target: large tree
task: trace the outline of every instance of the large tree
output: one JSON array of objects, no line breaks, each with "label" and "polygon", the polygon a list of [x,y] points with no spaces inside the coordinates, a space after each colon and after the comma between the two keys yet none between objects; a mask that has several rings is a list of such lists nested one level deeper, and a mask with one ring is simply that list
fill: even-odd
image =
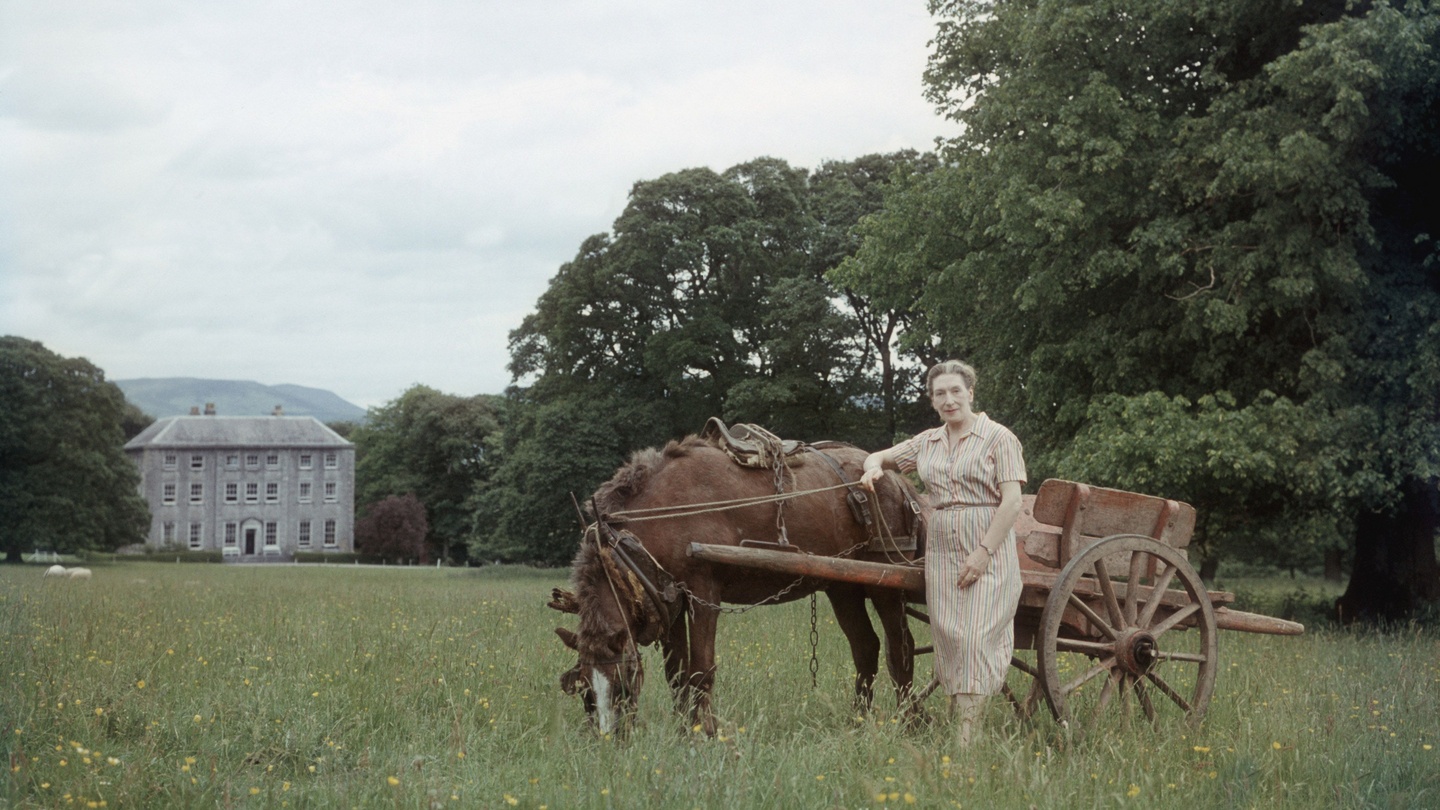
[{"label": "large tree", "polygon": [[1437,173],[1437,16],[1431,5],[1273,0],[1147,0],[974,2],[933,0],[939,27],[926,79],[929,97],[964,129],[942,154],[945,164],[869,223],[856,272],[919,288],[928,333],[910,338],[974,359],[982,371],[979,399],[1023,436],[1036,474],[1059,473],[1194,499],[1210,513],[1200,538],[1204,551],[1274,556],[1277,544],[1319,550],[1353,536],[1356,572],[1345,600],[1350,614],[1398,616],[1440,595],[1432,541],[1439,453],[1440,284],[1433,264]]},{"label": "large tree", "polygon": [[125,421],[136,417],[128,413],[120,388],[105,380],[104,372],[83,358],[64,358],[50,351],[40,343],[13,336],[0,337],[0,547],[9,562],[19,562],[21,551],[39,548],[68,553],[92,549],[111,549],[143,540],[149,520],[148,509],[138,493],[139,474],[123,452]]},{"label": "large tree", "polygon": [[914,298],[890,295],[872,304],[869,293],[827,273],[859,246],[852,230],[860,219],[882,207],[886,188],[897,179],[933,170],[936,158],[908,151],[826,163],[813,174],[772,158],[755,159],[723,171],[688,169],[634,184],[626,207],[609,232],[590,237],[553,278],[534,311],[511,336],[511,371],[524,386],[508,401],[505,440],[495,449],[500,469],[476,494],[480,516],[472,552],[500,559],[568,560],[577,537],[567,495],[587,495],[631,450],[694,432],[711,416],[762,424],[786,438],[848,440],[871,446],[889,443],[901,421],[909,429],[917,413],[896,371],[918,363],[896,344]]},{"label": "large tree", "polygon": [[369,411],[365,424],[354,429],[350,437],[357,447],[356,496],[362,518],[369,507],[391,496],[415,495],[426,509],[429,541],[442,560],[449,560],[454,553],[464,551],[474,520],[467,503],[477,484],[488,475],[491,467],[486,457],[487,440],[500,428],[495,411],[500,398],[489,396],[460,397],[417,384],[393,401]]}]

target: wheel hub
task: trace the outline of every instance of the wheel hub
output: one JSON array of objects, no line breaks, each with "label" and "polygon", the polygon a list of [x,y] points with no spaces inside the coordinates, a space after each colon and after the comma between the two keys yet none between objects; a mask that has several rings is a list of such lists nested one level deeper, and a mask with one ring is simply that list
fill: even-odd
[{"label": "wheel hub", "polygon": [[1142,675],[1151,669],[1159,659],[1159,647],[1155,638],[1147,632],[1136,629],[1121,634],[1116,640],[1115,647],[1118,664],[1127,671],[1135,675]]}]

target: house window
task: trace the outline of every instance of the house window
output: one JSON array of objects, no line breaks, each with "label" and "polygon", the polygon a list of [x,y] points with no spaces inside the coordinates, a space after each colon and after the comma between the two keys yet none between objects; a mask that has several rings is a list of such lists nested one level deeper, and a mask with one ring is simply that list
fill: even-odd
[{"label": "house window", "polygon": [[269,467],[278,467],[279,463],[279,453],[269,453],[266,457],[266,465]]},{"label": "house window", "polygon": [[189,548],[196,551],[202,547],[202,531],[201,524],[197,522],[193,522],[189,524]]},{"label": "house window", "polygon": [[302,453],[299,457],[299,468],[305,470],[312,469],[313,465],[313,456],[309,453]]},{"label": "house window", "polygon": [[259,466],[259,455],[256,453],[246,454],[246,459],[245,461],[247,468],[254,468]]},{"label": "house window", "polygon": [[324,526],[324,532],[323,543],[326,548],[332,548],[336,547],[336,521],[333,519],[326,519]]},{"label": "house window", "polygon": [[203,484],[199,483],[192,483],[190,486],[190,495],[189,499],[191,504],[198,504],[203,502]]},{"label": "house window", "polygon": [[324,485],[324,498],[326,502],[334,502],[337,500],[336,495],[336,482],[326,482]]},{"label": "house window", "polygon": [[177,454],[164,454],[163,461],[164,469],[169,470],[174,470],[177,466]]},{"label": "house window", "polygon": [[228,547],[234,547],[238,545],[238,525],[234,522],[226,522],[224,532],[224,545]]},{"label": "house window", "polygon": [[239,454],[228,454],[226,457],[226,466],[229,468],[238,468],[239,464]]},{"label": "house window", "polygon": [[164,504],[171,505],[175,504],[177,492],[177,484],[172,482],[168,482],[163,485],[163,491],[162,498]]},{"label": "house window", "polygon": [[224,498],[226,503],[235,503],[238,499],[238,484],[235,482],[227,482],[225,485],[225,494]]},{"label": "house window", "polygon": [[266,501],[270,503],[278,502],[279,498],[279,486],[277,482],[268,482],[266,485]]},{"label": "house window", "polygon": [[299,502],[306,503],[311,502],[312,496],[312,482],[300,482],[299,487]]},{"label": "house window", "polygon": [[204,470],[204,456],[199,454],[192,454],[190,458],[190,466],[191,470]]},{"label": "house window", "polygon": [[311,548],[311,521],[307,520],[299,521],[297,542],[299,548]]},{"label": "house window", "polygon": [[336,453],[328,452],[324,456],[324,463],[325,469],[338,469],[338,457]]},{"label": "house window", "polygon": [[165,522],[162,526],[162,543],[165,545],[173,545],[176,537],[176,528],[174,522]]},{"label": "house window", "polygon": [[252,482],[245,484],[245,499],[247,503],[256,503],[258,500],[258,483]]}]

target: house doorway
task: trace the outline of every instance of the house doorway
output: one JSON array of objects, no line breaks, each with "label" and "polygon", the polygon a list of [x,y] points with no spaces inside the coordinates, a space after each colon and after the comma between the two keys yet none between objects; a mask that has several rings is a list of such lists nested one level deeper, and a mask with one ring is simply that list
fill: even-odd
[{"label": "house doorway", "polygon": [[260,521],[251,519],[245,522],[241,527],[242,547],[242,553],[246,556],[252,556],[259,553],[261,525]]}]

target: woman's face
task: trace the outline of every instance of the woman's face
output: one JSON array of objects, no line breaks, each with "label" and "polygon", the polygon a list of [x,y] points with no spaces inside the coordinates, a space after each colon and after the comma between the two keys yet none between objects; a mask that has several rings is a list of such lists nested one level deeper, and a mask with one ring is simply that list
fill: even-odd
[{"label": "woman's face", "polygon": [[970,416],[973,393],[960,374],[942,374],[932,379],[931,392],[931,405],[945,424],[959,424]]}]

